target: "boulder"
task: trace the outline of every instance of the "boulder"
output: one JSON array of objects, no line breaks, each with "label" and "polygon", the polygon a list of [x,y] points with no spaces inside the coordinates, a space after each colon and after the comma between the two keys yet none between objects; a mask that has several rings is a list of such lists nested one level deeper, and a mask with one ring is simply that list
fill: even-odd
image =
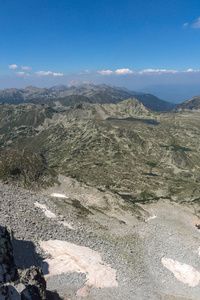
[{"label": "boulder", "polygon": [[6,228],[1,226],[0,229],[0,299],[3,300],[46,300],[46,283],[41,268],[32,266],[30,268],[23,270],[18,270],[14,263],[13,250],[11,240],[11,235]]}]

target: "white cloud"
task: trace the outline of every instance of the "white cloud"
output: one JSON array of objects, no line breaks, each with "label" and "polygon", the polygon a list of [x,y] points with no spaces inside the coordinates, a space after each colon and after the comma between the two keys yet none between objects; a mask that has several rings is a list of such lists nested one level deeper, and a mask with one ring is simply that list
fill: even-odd
[{"label": "white cloud", "polygon": [[84,73],[90,74],[91,72],[89,70],[85,70]]},{"label": "white cloud", "polygon": [[17,69],[18,67],[18,65],[14,64],[10,65],[7,67],[10,69]]},{"label": "white cloud", "polygon": [[89,70],[85,70],[85,71],[77,73],[79,75],[91,74],[93,73]]},{"label": "white cloud", "polygon": [[22,66],[21,69],[27,71],[31,71],[33,69],[31,67],[27,66]]},{"label": "white cloud", "polygon": [[183,27],[188,27],[189,24],[187,22],[183,24]]},{"label": "white cloud", "polygon": [[39,71],[34,73],[39,76],[55,76],[53,77],[63,76],[63,74],[61,73],[56,73],[49,71],[45,72],[47,71]]},{"label": "white cloud", "polygon": [[188,70],[182,72],[195,72],[193,73],[197,72],[200,72],[200,70],[186,69]]},{"label": "white cloud", "polygon": [[127,68],[126,69],[124,68],[120,69],[117,69],[115,72],[115,73],[121,75],[132,74],[135,73],[131,70]]},{"label": "white cloud", "polygon": [[113,71],[109,70],[101,70],[103,71],[98,71],[96,72],[102,75],[110,75],[114,73]]},{"label": "white cloud", "polygon": [[16,74],[19,76],[21,76],[25,75],[25,72],[17,72]]},{"label": "white cloud", "polygon": [[114,71],[110,70],[104,70],[98,71],[96,72],[102,75],[124,75],[131,74],[135,73],[131,70],[127,68],[121,68],[123,69],[118,69]]},{"label": "white cloud", "polygon": [[198,19],[190,26],[193,28],[200,28],[200,17],[198,17]]},{"label": "white cloud", "polygon": [[115,71],[109,70],[105,70],[97,71],[97,73],[103,76],[110,75],[132,75],[130,74],[138,75],[136,74],[143,75],[148,75],[159,74],[157,75],[164,74],[168,74],[185,73],[193,73],[200,72],[200,70],[195,70],[190,68],[186,70],[178,71],[180,70],[164,69],[154,69],[148,68],[150,69],[146,69],[139,71],[133,71],[129,69],[118,69]]},{"label": "white cloud", "polygon": [[200,70],[196,69],[198,70],[196,70],[189,68],[189,69],[181,71],[177,70],[173,70],[161,69],[145,69],[136,73],[141,74],[150,74],[154,73],[155,75],[155,73],[160,74],[169,73],[173,74],[180,73],[186,73],[190,72],[191,73],[200,72]]},{"label": "white cloud", "polygon": [[144,70],[137,72],[140,74],[146,74],[155,73],[159,74],[168,73],[176,73],[179,71],[175,70],[160,69],[144,69]]}]

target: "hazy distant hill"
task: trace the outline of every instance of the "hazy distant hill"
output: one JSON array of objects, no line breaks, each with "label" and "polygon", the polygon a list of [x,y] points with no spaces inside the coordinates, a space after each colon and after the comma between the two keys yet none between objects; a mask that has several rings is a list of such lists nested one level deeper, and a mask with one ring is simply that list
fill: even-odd
[{"label": "hazy distant hill", "polygon": [[169,111],[173,109],[177,106],[177,104],[168,102],[160,99],[155,96],[151,94],[139,94],[135,96],[138,100],[142,102],[146,107],[154,111]]},{"label": "hazy distant hill", "polygon": [[197,96],[182,103],[175,108],[174,111],[196,111],[200,110],[200,95]]},{"label": "hazy distant hill", "polygon": [[26,102],[30,100],[39,98],[40,99],[44,99],[57,96],[56,92],[46,88],[39,88],[31,86],[29,86],[24,89],[18,89],[14,88],[1,90],[0,93],[0,102],[5,102],[13,104],[18,104],[24,102]]},{"label": "hazy distant hill", "polygon": [[71,84],[55,86],[49,89],[45,88],[40,88],[29,86],[24,89],[5,89],[0,92],[0,102],[7,102],[13,104],[17,104],[25,102],[29,102],[39,104],[44,103],[51,107],[55,107],[62,110],[64,108],[69,107],[77,103],[82,102],[97,103],[101,104],[108,103],[117,103],[126,99],[134,97],[140,101],[147,107],[155,111],[164,111],[173,109],[177,105],[161,100],[154,96],[149,94],[137,93],[124,88],[115,87],[110,85],[93,83],[88,81],[81,83],[72,80]]}]

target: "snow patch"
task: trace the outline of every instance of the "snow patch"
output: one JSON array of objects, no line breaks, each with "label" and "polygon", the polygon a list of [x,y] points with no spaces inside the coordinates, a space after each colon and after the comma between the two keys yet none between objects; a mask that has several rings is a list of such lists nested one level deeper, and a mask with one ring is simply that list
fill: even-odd
[{"label": "snow patch", "polygon": [[70,224],[64,221],[58,221],[59,224],[61,224],[66,227],[72,230],[75,230]]},{"label": "snow patch", "polygon": [[45,261],[48,265],[49,274],[45,275],[46,278],[64,273],[78,272],[85,273],[87,280],[86,285],[91,286],[98,288],[102,288],[117,287],[118,285],[116,278],[116,270],[112,268],[108,265],[102,261],[101,255],[97,252],[87,247],[79,246],[65,241],[55,240],[51,240],[47,241],[40,241],[40,245],[42,249],[46,252],[51,254],[52,259],[46,259]]},{"label": "snow patch", "polygon": [[200,274],[196,269],[189,265],[173,260],[169,258],[163,257],[161,261],[164,266],[171,271],[178,280],[190,286],[190,287],[194,287],[198,285],[200,281]]},{"label": "snow patch", "polygon": [[57,218],[55,214],[49,210],[47,209],[46,205],[42,204],[38,203],[40,202],[35,202],[34,205],[39,208],[43,211],[46,217],[51,218]]},{"label": "snow patch", "polygon": [[52,193],[50,196],[60,198],[69,198],[64,194],[56,193]]},{"label": "snow patch", "polygon": [[[46,217],[50,218],[54,218],[54,219],[58,217],[46,207],[46,205],[38,203],[40,202],[35,202],[34,205],[39,208],[43,211]],[[64,226],[72,230],[75,230],[70,224],[64,221],[57,221],[58,223],[59,224]]]},{"label": "snow patch", "polygon": [[79,297],[87,297],[89,294],[88,290],[88,286],[85,286],[81,288],[76,292],[76,296]]},{"label": "snow patch", "polygon": [[155,215],[153,216],[151,216],[147,219],[145,219],[145,222],[147,222],[153,219],[157,218],[157,216]]}]

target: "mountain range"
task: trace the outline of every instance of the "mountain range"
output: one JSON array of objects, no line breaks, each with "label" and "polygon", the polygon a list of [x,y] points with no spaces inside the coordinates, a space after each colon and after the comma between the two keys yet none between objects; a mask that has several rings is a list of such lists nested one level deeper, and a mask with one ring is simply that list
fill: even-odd
[{"label": "mountain range", "polygon": [[97,103],[101,104],[108,103],[117,103],[126,99],[133,97],[137,98],[140,101],[147,107],[155,111],[167,111],[172,109],[176,107],[176,104],[175,104],[161,100],[153,95],[149,94],[141,93],[134,92],[127,89],[104,84],[98,84],[86,81],[86,82],[81,83],[74,81],[66,85],[61,85],[52,87],[48,89],[46,88],[40,88],[29,86],[24,89],[5,89],[0,91],[0,102],[7,102],[13,104],[17,104],[21,103],[28,102],[39,104],[44,103],[50,106],[61,110],[64,108],[69,107],[77,103],[82,102]]}]

